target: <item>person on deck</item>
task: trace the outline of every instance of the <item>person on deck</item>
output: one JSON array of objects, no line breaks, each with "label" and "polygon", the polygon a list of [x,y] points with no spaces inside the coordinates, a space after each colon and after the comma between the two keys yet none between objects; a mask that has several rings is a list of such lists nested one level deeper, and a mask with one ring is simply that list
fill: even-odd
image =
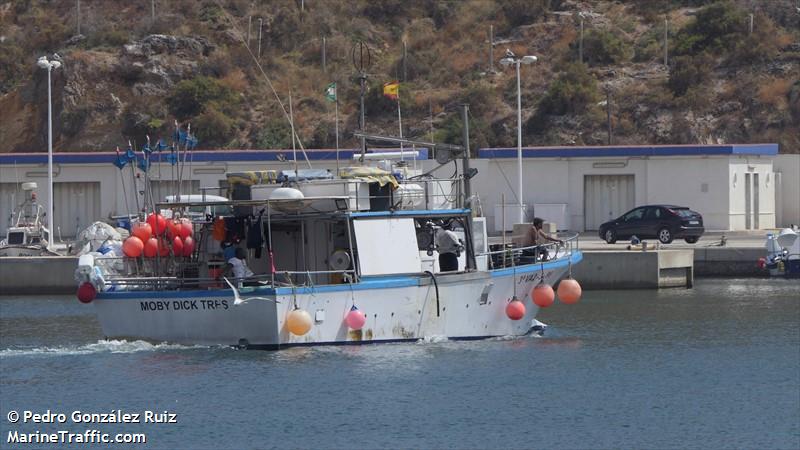
[{"label": "person on deck", "polygon": [[[526,234],[521,247],[541,246],[548,242],[556,242],[563,245],[565,241],[548,236],[542,229],[543,225],[543,219],[536,217],[538,218],[534,218],[533,224]],[[543,247],[536,247],[538,248],[523,251],[523,255],[530,255],[534,256],[538,259],[547,260],[548,256],[548,251]]]},{"label": "person on deck", "polygon": [[463,248],[462,244],[457,235],[452,230],[451,224],[444,224],[436,236],[436,242],[439,255],[439,266],[440,272],[458,271],[458,256]]},{"label": "person on deck", "polygon": [[240,247],[235,247],[235,256],[227,260],[226,266],[223,272],[223,276],[233,273],[232,274],[240,283],[242,279],[253,276],[254,274],[247,265],[246,261],[247,253],[245,249]]}]

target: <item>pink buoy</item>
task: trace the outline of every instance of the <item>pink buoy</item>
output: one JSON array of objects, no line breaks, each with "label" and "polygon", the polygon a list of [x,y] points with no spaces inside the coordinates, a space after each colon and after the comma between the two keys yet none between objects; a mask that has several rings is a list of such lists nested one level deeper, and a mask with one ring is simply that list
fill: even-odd
[{"label": "pink buoy", "polygon": [[508,304],[506,308],[506,313],[510,320],[520,320],[525,316],[526,312],[526,308],[523,302],[514,297]]},{"label": "pink buoy", "polygon": [[543,308],[551,306],[554,302],[555,294],[552,288],[549,284],[541,283],[534,287],[531,293],[531,297],[533,298],[533,302],[538,306]]},{"label": "pink buoy", "polygon": [[89,282],[83,282],[79,287],[77,293],[77,297],[80,302],[86,304],[92,302],[96,296],[97,292],[95,287]]},{"label": "pink buoy", "polygon": [[366,314],[361,311],[354,305],[347,314],[345,318],[346,323],[349,328],[355,330],[359,330],[363,327],[366,322]]},{"label": "pink buoy", "polygon": [[565,304],[575,304],[579,302],[582,294],[582,289],[579,283],[572,278],[562,279],[558,286],[557,293],[560,301]]},{"label": "pink buoy", "polygon": [[764,269],[766,266],[766,260],[764,257],[760,257],[757,261],[757,264],[760,269]]},{"label": "pink buoy", "polygon": [[189,236],[184,239],[183,244],[183,251],[182,255],[185,257],[190,257],[192,254],[195,248],[195,243],[192,237],[190,236]]}]

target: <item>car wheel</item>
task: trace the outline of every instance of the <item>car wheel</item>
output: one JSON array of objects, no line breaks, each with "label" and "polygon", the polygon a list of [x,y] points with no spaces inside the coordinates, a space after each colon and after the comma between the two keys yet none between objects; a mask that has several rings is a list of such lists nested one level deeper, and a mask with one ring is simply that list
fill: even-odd
[{"label": "car wheel", "polygon": [[700,237],[688,237],[684,239],[686,240],[685,241],[690,244],[694,244],[694,243],[698,242],[699,238]]},{"label": "car wheel", "polygon": [[673,237],[671,231],[666,227],[662,227],[658,232],[658,236],[657,236],[659,241],[664,244],[668,244],[672,242],[673,241]]},{"label": "car wheel", "polygon": [[605,232],[604,236],[605,240],[608,244],[612,244],[616,243],[617,239],[616,233],[614,230],[610,229]]}]

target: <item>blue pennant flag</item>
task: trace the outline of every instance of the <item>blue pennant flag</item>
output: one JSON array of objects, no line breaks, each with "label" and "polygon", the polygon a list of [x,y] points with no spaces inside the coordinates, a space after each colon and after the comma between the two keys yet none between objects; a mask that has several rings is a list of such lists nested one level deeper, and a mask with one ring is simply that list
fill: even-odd
[{"label": "blue pennant flag", "polygon": [[145,156],[145,157],[149,156],[152,152],[152,150],[148,144],[145,144],[142,148],[142,152]]},{"label": "blue pennant flag", "polygon": [[182,130],[178,130],[178,143],[181,144],[185,144],[187,139],[188,134],[184,131]]},{"label": "blue pennant flag", "polygon": [[121,153],[118,147],[117,146],[116,153],[117,155],[115,161],[114,159],[113,164],[121,170],[127,165],[128,161],[127,157]]},{"label": "blue pennant flag", "polygon": [[150,165],[150,163],[148,159],[142,158],[137,161],[137,165],[140,169],[141,170],[145,172],[149,169]]},{"label": "blue pennant flag", "polygon": [[130,145],[129,145],[126,151],[125,157],[129,163],[136,160],[136,156],[134,151]]},{"label": "blue pennant flag", "polygon": [[198,141],[194,135],[188,135],[187,138],[186,142],[189,149],[194,149],[197,145]]},{"label": "blue pennant flag", "polygon": [[164,150],[168,148],[168,147],[164,142],[162,139],[159,139],[154,150],[159,152]]},{"label": "blue pennant flag", "polygon": [[167,154],[166,159],[172,166],[176,165],[178,161],[178,157],[174,151],[168,155]]}]

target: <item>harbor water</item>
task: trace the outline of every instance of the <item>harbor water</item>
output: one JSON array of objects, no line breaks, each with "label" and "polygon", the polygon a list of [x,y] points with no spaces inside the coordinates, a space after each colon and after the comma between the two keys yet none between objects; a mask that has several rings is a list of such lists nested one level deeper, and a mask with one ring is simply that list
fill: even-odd
[{"label": "harbor water", "polygon": [[[414,343],[296,348],[273,352],[104,340],[92,307],[80,304],[74,297],[0,297],[0,448],[38,448],[46,445],[8,444],[10,433],[82,432],[93,429],[106,433],[144,433],[148,442],[139,448],[732,448],[800,449],[800,282],[785,280],[699,279],[692,290],[586,292],[580,305],[554,305],[537,317],[550,326],[545,336],[458,342],[435,338]],[[72,414],[162,412],[177,423],[73,423]],[[10,412],[49,412],[66,414],[66,423],[11,423]]]}]

